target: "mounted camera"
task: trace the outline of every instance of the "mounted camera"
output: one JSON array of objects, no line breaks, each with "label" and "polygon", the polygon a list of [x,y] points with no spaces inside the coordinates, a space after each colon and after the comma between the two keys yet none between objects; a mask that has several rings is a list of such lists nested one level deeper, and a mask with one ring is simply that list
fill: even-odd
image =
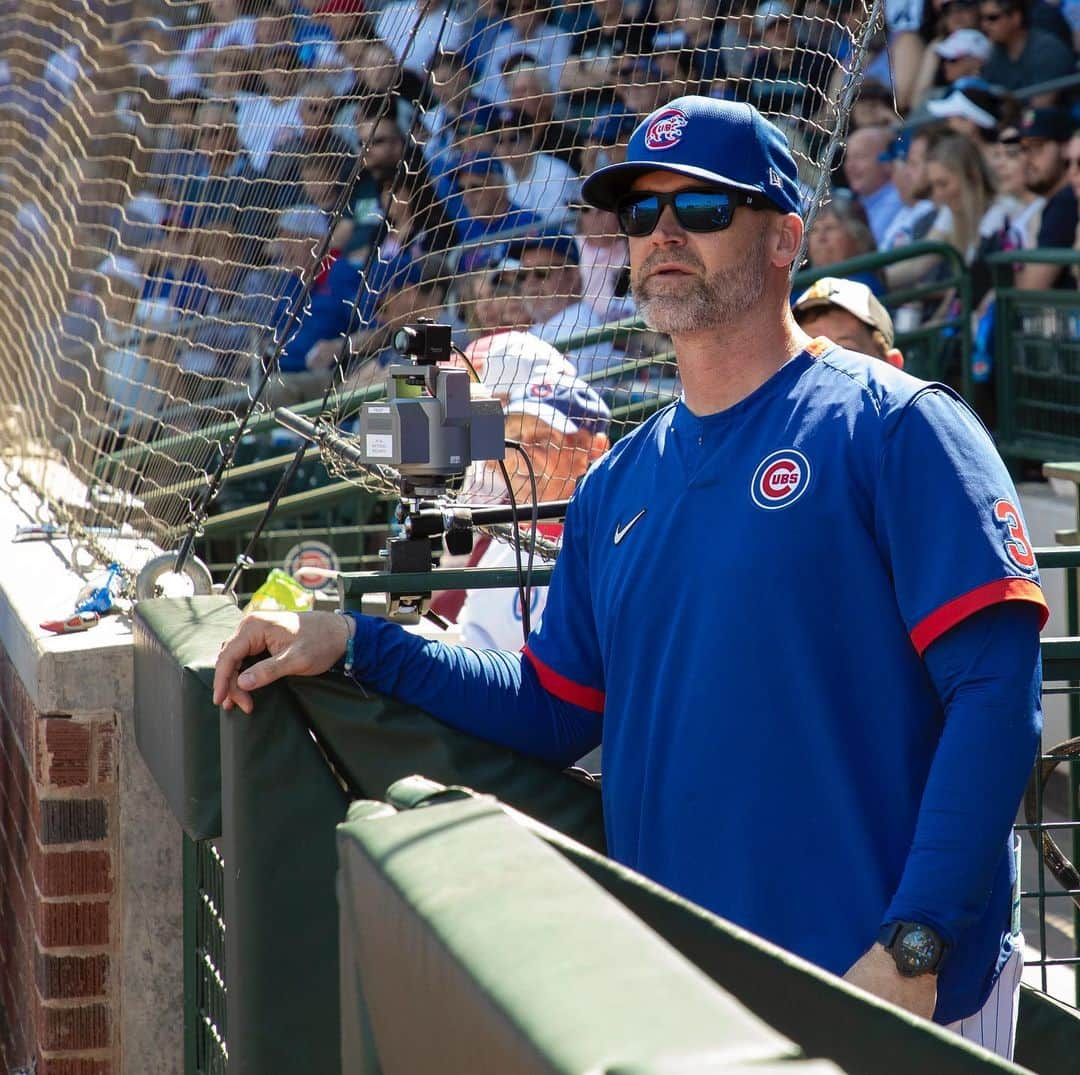
[{"label": "mounted camera", "polygon": [[387,400],[363,404],[358,421],[360,462],[391,466],[400,473],[402,497],[406,499],[442,497],[449,481],[464,475],[471,462],[504,458],[504,419],[501,404],[495,399],[472,399],[470,374],[466,370],[443,365],[452,355],[451,328],[426,319],[419,319],[396,334],[395,347],[410,361],[391,365],[387,372]]},{"label": "mounted camera", "polygon": [[[355,465],[386,465],[399,470],[402,501],[395,512],[403,534],[388,540],[386,555],[389,572],[430,576],[433,565],[433,542],[445,540],[449,551],[458,555],[471,551],[475,525],[519,524],[518,512],[513,505],[472,506],[450,503],[446,495],[451,481],[462,476],[473,461],[504,459],[505,418],[499,400],[471,397],[470,374],[458,368],[440,365],[453,351],[449,327],[420,319],[397,334],[394,346],[413,361],[390,366],[387,372],[387,400],[364,404],[359,414],[358,437],[345,437],[329,425],[312,422],[283,407],[274,411],[277,422],[329,453]],[[430,613],[431,584],[427,579],[408,579],[408,592],[388,593],[379,614],[410,621]],[[568,502],[554,501],[535,505],[532,514],[537,519],[564,518]]]}]

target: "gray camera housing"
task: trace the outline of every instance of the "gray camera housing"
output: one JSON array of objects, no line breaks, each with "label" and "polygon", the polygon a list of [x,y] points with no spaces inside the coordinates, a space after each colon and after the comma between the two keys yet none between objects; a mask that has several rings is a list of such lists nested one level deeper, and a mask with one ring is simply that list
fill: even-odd
[{"label": "gray camera housing", "polygon": [[[388,400],[363,404],[359,418],[359,449],[364,463],[391,466],[416,485],[442,485],[449,479],[463,475],[473,461],[504,459],[505,422],[501,404],[496,399],[471,399],[469,372],[454,368],[408,364],[391,366],[388,371]],[[419,394],[426,387],[431,394]]]}]

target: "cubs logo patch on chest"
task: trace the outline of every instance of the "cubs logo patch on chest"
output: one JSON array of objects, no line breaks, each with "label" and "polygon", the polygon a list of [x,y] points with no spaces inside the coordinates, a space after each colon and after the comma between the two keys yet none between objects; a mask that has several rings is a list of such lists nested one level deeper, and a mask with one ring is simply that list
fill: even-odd
[{"label": "cubs logo patch on chest", "polygon": [[781,449],[766,456],[757,467],[752,478],[750,492],[755,505],[766,510],[773,510],[789,506],[802,496],[809,484],[811,469],[809,461],[804,454],[794,449]]}]

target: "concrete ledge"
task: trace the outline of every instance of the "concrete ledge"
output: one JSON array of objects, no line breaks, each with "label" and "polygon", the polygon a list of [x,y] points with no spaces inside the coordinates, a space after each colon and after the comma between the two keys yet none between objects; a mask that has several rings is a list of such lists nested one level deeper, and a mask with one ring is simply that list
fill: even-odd
[{"label": "concrete ledge", "polygon": [[[20,1001],[9,1000],[7,1015],[18,1023],[21,1032],[0,1043],[0,1055],[8,1065],[107,1062],[100,1070],[123,1075],[183,1075],[182,834],[136,748],[133,720],[133,643],[129,617],[112,614],[86,632],[59,636],[40,628],[40,622],[71,615],[78,592],[102,568],[69,539],[15,541],[17,529],[48,518],[36,494],[0,466],[0,657],[6,656],[3,698],[19,700],[0,714],[0,727],[12,749],[5,761],[21,765],[19,796],[0,803],[0,824],[20,829],[7,845],[28,848],[22,859],[5,867],[19,882],[20,896],[3,907],[18,932],[30,938],[17,966],[10,960],[0,970],[10,978],[3,986],[28,986]],[[86,996],[53,999],[34,986],[36,965],[58,959],[100,962],[107,970]],[[106,923],[82,947],[63,944],[40,931],[38,922],[61,911]],[[77,814],[82,807],[94,807],[103,819],[99,826],[51,835],[47,826],[56,812]],[[75,1010],[95,1015],[84,1042],[48,1033],[49,1019],[64,1013],[73,1027]],[[108,546],[122,564],[139,565],[159,551],[146,542],[109,540]],[[65,874],[66,864],[91,860],[105,864],[105,882],[88,894],[85,873]],[[62,855],[59,886],[43,896],[38,872],[40,861]]]}]

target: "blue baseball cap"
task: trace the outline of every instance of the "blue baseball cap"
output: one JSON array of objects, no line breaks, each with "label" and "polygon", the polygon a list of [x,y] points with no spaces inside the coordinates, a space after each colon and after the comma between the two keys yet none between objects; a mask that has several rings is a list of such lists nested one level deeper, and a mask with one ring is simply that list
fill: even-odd
[{"label": "blue baseball cap", "polygon": [[764,196],[781,212],[802,213],[798,169],[784,133],[750,104],[698,96],[684,96],[654,111],[637,126],[630,138],[625,161],[595,171],[583,184],[582,196],[590,205],[613,211],[636,177],[654,171],[664,171]]}]

